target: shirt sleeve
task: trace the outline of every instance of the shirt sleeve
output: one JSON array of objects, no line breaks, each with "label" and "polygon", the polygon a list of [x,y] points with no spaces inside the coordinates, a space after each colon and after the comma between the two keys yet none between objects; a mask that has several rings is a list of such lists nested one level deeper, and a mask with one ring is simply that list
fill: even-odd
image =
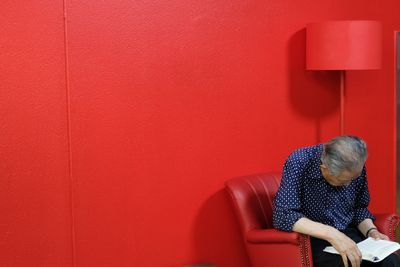
[{"label": "shirt sleeve", "polygon": [[355,204],[354,215],[352,223],[356,226],[357,226],[364,220],[368,218],[375,220],[375,218],[368,209],[368,207],[370,200],[370,196],[368,188],[367,175],[366,169],[364,166],[360,179],[360,183],[358,187],[357,196],[356,194]]},{"label": "shirt sleeve", "polygon": [[285,163],[284,166],[281,183],[274,201],[273,222],[273,226],[279,230],[288,231],[292,231],[294,225],[298,220],[304,216],[301,212],[301,179],[306,167],[304,163],[296,157],[295,151]]}]

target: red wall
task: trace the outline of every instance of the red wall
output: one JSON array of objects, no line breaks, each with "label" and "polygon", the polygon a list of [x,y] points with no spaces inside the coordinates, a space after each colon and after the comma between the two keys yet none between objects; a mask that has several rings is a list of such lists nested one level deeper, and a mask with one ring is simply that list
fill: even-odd
[{"label": "red wall", "polygon": [[0,266],[10,267],[35,266],[71,266],[71,222],[70,189],[68,175],[67,124],[66,113],[64,35],[62,18],[63,4],[59,1],[24,1],[24,6],[16,1],[0,1],[0,130]]},{"label": "red wall", "polygon": [[384,26],[383,69],[376,71],[347,71],[346,132],[363,136],[371,148],[368,163],[372,196],[372,211],[392,213],[395,209],[395,101],[394,78],[394,30],[400,30],[399,1],[297,1],[293,0],[211,1],[67,1],[65,10],[62,1],[47,1],[14,2],[3,0],[0,4],[1,45],[0,126],[2,130],[0,156],[1,177],[0,182],[0,266],[110,266],[173,267],[193,263],[210,262],[222,267],[248,267],[238,228],[223,187],[224,181],[235,176],[280,169],[288,153],[298,147],[325,141],[339,134],[339,77],[336,72],[305,72],[305,25],[310,22],[334,19],[380,19]]}]

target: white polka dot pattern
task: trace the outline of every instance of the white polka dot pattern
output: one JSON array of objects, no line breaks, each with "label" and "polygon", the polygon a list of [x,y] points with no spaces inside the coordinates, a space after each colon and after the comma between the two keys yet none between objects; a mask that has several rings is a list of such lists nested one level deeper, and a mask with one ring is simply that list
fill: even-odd
[{"label": "white polka dot pattern", "polygon": [[350,226],[356,226],[362,221],[367,218],[375,219],[367,208],[370,200],[368,188],[366,170],[365,165],[360,176],[353,180],[350,185],[337,187],[330,185],[322,175],[320,168],[323,144],[319,144],[314,146],[298,149],[291,154],[284,165],[281,184],[276,195],[274,202],[273,223],[275,228],[285,231],[292,231],[294,223],[302,217],[334,227],[337,229],[342,230]]}]

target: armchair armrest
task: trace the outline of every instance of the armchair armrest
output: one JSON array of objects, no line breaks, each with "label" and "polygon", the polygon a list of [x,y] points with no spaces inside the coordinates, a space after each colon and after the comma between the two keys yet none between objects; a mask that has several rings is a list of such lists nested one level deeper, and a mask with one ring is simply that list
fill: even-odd
[{"label": "armchair armrest", "polygon": [[[285,252],[290,251],[299,256],[296,261],[291,257],[288,258],[282,266],[313,266],[312,261],[312,254],[310,240],[310,236],[294,232],[287,232],[281,231],[274,229],[252,229],[247,232],[245,238],[249,246],[267,245],[268,249],[264,255],[267,255],[268,261],[265,261],[265,263],[271,262],[271,254],[280,255],[276,258],[277,262],[282,262],[282,258],[278,258],[282,255],[281,252],[284,247]],[[261,265],[269,266],[271,265],[266,264]]]},{"label": "armchair armrest", "polygon": [[400,216],[396,214],[391,214],[385,213],[387,214],[374,214],[374,215],[376,219],[374,223],[377,227],[379,231],[386,235],[392,240],[394,241],[396,238],[396,228],[399,226],[400,222]]},{"label": "armchair armrest", "polygon": [[296,232],[287,232],[281,231],[274,229],[254,229],[249,231],[248,231],[246,235],[246,240],[251,243],[258,244],[262,243],[267,244],[289,243],[290,244],[299,245],[300,241],[300,236],[303,235]]}]

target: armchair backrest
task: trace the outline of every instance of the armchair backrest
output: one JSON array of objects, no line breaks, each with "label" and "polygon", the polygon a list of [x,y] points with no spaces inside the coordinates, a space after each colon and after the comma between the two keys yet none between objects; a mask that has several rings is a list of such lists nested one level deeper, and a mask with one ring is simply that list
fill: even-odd
[{"label": "armchair backrest", "polygon": [[245,233],[249,230],[254,229],[263,229],[272,228],[272,221],[273,201],[279,186],[281,179],[281,174],[276,172],[235,178],[233,178],[225,183],[228,192],[233,202],[234,209],[243,233]]}]

